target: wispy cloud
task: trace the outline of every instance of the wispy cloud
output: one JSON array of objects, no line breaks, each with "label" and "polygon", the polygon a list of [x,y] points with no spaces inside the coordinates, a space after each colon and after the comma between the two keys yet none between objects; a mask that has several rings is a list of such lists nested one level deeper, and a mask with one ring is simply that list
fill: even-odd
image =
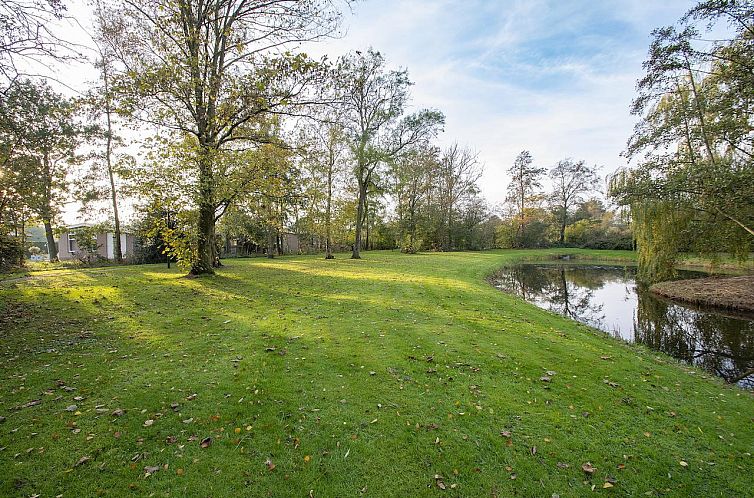
[{"label": "wispy cloud", "polygon": [[506,170],[520,150],[529,148],[538,164],[547,167],[563,157],[573,157],[604,166],[603,172],[609,172],[625,162],[619,157],[635,121],[628,111],[653,28],[675,22],[692,4],[687,1],[648,2],[641,0],[573,1],[539,0],[482,1],[383,0],[356,4],[346,37],[311,48],[316,53],[326,52],[333,56],[350,50],[373,47],[383,52],[392,65],[407,67],[414,82],[414,107],[438,107],[448,116],[443,142],[459,141],[477,149],[486,167],[481,190],[493,204],[502,199],[507,183]]}]

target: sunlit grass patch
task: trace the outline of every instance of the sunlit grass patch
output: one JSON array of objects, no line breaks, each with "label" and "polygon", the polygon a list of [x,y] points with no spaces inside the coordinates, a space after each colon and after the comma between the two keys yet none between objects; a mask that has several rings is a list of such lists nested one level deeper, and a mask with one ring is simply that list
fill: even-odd
[{"label": "sunlit grass patch", "polygon": [[[618,342],[489,287],[483,278],[505,263],[521,257],[551,258],[560,251],[493,252],[404,255],[393,252],[368,252],[362,261],[313,257],[231,260],[213,277],[186,279],[177,270],[151,266],[82,271],[0,285],[2,344],[0,351],[2,466],[7,469],[0,495],[54,495],[307,496],[312,489],[314,496],[412,496],[450,494],[462,496],[582,496],[594,492],[630,495],[746,495],[750,493],[752,394],[724,385],[661,354]],[[584,255],[630,258],[628,253],[577,252]],[[598,470],[589,476],[580,467],[588,461]],[[448,489],[439,489],[437,474]]]}]

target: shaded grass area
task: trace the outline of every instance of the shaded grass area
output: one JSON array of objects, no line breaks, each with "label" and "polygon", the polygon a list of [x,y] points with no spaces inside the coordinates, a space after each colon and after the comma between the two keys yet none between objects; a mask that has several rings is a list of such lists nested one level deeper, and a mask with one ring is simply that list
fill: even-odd
[{"label": "shaded grass area", "polygon": [[667,298],[699,305],[712,306],[734,310],[754,312],[754,275],[719,278],[708,278],[672,281],[659,283],[652,286],[651,291]]},{"label": "shaded grass area", "polygon": [[[216,277],[188,279],[159,265],[80,271],[0,285],[0,416],[1,452],[0,496],[89,496],[438,496],[582,496],[589,493],[660,496],[751,496],[754,401],[750,393],[730,387],[664,355],[622,343],[490,287],[483,279],[502,265],[521,258],[550,258],[565,251],[501,251],[497,252],[405,255],[371,251],[361,260],[304,257],[229,261]],[[584,257],[631,258],[630,252],[567,251]],[[592,475],[581,470],[586,461],[597,469]]]}]

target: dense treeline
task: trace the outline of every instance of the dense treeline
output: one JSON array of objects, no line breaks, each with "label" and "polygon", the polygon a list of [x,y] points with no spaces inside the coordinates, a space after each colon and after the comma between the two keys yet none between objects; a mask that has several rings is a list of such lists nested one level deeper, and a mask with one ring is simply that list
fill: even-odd
[{"label": "dense treeline", "polygon": [[[378,50],[353,51],[335,60],[317,60],[287,48],[338,34],[341,17],[337,4],[326,0],[308,2],[232,0],[196,3],[190,0],[103,0],[93,3],[95,53],[92,65],[99,77],[86,94],[73,100],[55,92],[45,81],[10,72],[16,59],[30,53],[48,57],[71,57],[70,46],[40,28],[38,40],[23,40],[23,33],[7,28],[6,39],[17,37],[22,49],[9,42],[0,57],[3,77],[0,122],[0,264],[7,267],[23,261],[28,225],[43,224],[50,261],[58,257],[54,233],[64,205],[74,199],[91,211],[96,204],[108,215],[115,242],[114,260],[122,260],[119,205],[126,198],[137,212],[130,229],[141,237],[140,260],[174,259],[194,274],[211,273],[225,256],[295,252],[350,252],[353,259],[370,249],[399,249],[404,252],[562,246],[631,249],[637,239],[644,275],[666,275],[679,251],[730,251],[744,256],[750,250],[754,231],[751,97],[754,26],[751,2],[729,1],[702,2],[682,19],[679,28],[657,29],[633,111],[642,117],[625,153],[638,164],[611,177],[609,201],[603,197],[597,167],[567,157],[554,164],[539,164],[528,150],[520,153],[509,167],[507,197],[488,203],[479,192],[483,168],[476,151],[462,144],[440,146],[445,116],[436,108],[412,111],[408,70],[393,68]],[[697,23],[730,22],[733,38],[698,47]],[[135,128],[152,130],[137,138],[141,148],[138,160],[125,152],[123,136]]]},{"label": "dense treeline", "polygon": [[[594,183],[555,195],[539,192],[539,179],[511,169],[522,195],[511,195],[509,208],[492,208],[480,195],[478,183],[484,170],[475,150],[456,143],[442,149],[437,141],[446,118],[435,108],[409,112],[411,83],[407,70],[391,68],[382,54],[375,50],[355,51],[333,61],[311,59],[304,54],[270,49],[303,40],[314,41],[338,32],[341,15],[332,2],[311,2],[226,0],[199,4],[184,0],[176,2],[95,2],[94,7],[96,56],[92,63],[100,77],[85,96],[69,100],[43,83],[18,76],[9,81],[0,110],[3,150],[2,203],[0,207],[5,265],[22,260],[26,225],[39,222],[44,224],[50,261],[58,256],[54,233],[64,204],[76,199],[87,208],[107,200],[116,261],[121,259],[119,202],[128,197],[138,206],[132,229],[140,235],[139,261],[174,259],[195,274],[212,272],[222,256],[322,251],[330,259],[335,251],[349,251],[357,259],[363,250],[398,248],[405,252],[575,244],[588,245],[613,228],[609,214],[597,203],[590,216],[574,217],[583,194],[593,194]],[[151,126],[156,133],[142,138],[139,161],[124,152],[122,136],[130,124]],[[95,257],[89,229],[78,245],[86,260]],[[556,169],[586,168],[583,162],[563,161]],[[505,214],[516,211],[515,220]]]}]

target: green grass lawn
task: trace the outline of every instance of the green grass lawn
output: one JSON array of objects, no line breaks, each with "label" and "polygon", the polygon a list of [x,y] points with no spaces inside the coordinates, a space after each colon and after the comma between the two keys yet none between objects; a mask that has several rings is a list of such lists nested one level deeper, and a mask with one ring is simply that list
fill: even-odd
[{"label": "green grass lawn", "polygon": [[[539,309],[489,286],[483,278],[505,263],[521,257],[545,257],[555,251],[492,252],[403,255],[396,252],[367,252],[364,260],[308,258],[228,260],[217,276],[187,280],[178,270],[149,266],[58,272],[50,276],[0,284],[0,447],[0,496],[316,496],[584,496],[591,493],[620,496],[754,496],[754,399],[752,394],[721,383],[662,354],[613,340],[587,327]],[[631,258],[631,253],[579,251],[592,257]],[[596,469],[591,475],[581,469],[587,461]]]}]

